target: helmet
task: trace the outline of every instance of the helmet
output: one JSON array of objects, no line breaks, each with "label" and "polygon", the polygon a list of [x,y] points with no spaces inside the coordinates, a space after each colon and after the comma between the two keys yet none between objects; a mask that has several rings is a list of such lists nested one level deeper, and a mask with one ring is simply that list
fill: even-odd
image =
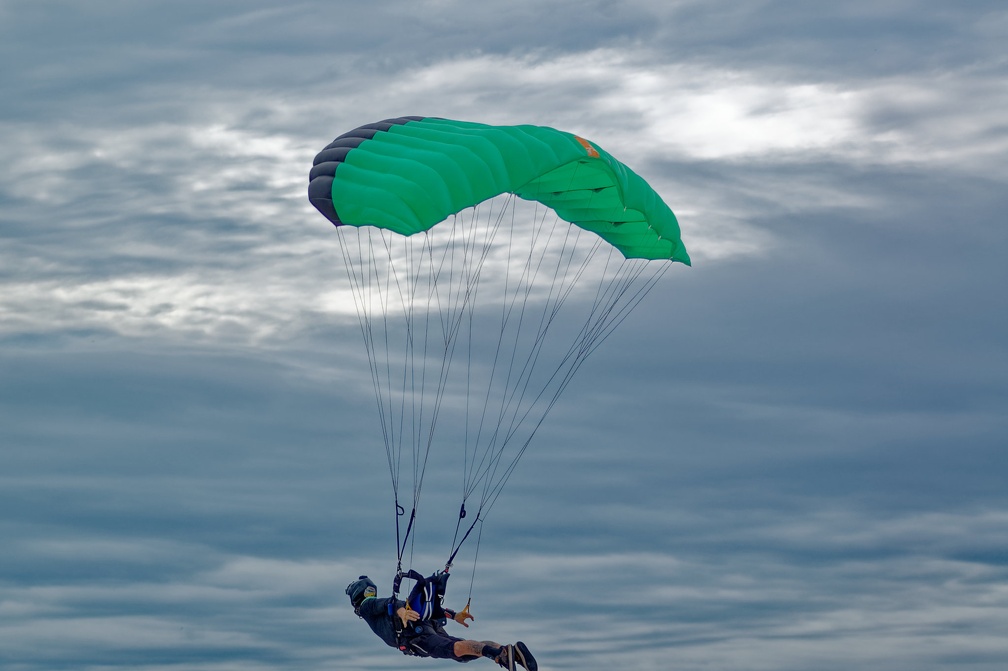
[{"label": "helmet", "polygon": [[361,575],[359,579],[349,584],[346,589],[346,593],[349,597],[354,608],[357,609],[367,596],[376,596],[377,592],[377,587],[375,583],[369,579],[366,575]]}]

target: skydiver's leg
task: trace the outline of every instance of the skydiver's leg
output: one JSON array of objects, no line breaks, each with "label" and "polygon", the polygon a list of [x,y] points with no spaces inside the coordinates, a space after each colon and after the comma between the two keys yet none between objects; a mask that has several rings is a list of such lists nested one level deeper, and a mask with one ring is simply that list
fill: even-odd
[{"label": "skydiver's leg", "polygon": [[502,646],[496,642],[490,641],[460,640],[455,642],[454,647],[455,656],[460,659],[468,657],[477,657],[484,656],[493,659],[499,656],[501,652]]}]

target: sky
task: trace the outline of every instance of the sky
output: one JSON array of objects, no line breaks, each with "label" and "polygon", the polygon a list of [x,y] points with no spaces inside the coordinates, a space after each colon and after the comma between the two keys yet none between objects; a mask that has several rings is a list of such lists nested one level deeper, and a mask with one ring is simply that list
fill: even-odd
[{"label": "sky", "polygon": [[[408,659],[381,644],[354,615],[342,590],[362,572],[386,587],[395,568],[394,507],[357,325],[342,319],[329,300],[345,277],[334,230],[306,200],[313,155],[342,132],[379,119],[409,115],[554,126],[591,139],[644,176],[678,215],[693,267],[677,265],[581,371],[538,434],[482,529],[477,570],[459,567],[449,605],[472,593],[472,638],[526,642],[546,669],[773,671],[1003,669],[1008,662],[1008,272],[1003,258],[1008,245],[1008,12],[1001,3],[874,0],[870,2],[585,0],[321,2],[0,0],[0,667],[14,671],[191,671],[433,668],[448,662]],[[418,568],[436,568],[455,519],[431,514],[419,528]],[[447,458],[428,482],[431,512],[450,507]]]}]

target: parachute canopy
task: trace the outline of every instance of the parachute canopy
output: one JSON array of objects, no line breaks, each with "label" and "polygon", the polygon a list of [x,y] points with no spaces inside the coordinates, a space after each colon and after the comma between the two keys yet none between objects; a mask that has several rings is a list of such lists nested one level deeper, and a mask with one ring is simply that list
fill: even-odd
[{"label": "parachute canopy", "polygon": [[597,145],[570,133],[534,125],[499,126],[412,115],[366,125],[341,135],[316,156],[310,175],[309,199],[334,225],[375,226],[407,236],[427,230],[458,212],[506,192],[545,204],[564,220],[599,235],[628,258],[669,259],[690,265],[674,213],[642,178]]}]

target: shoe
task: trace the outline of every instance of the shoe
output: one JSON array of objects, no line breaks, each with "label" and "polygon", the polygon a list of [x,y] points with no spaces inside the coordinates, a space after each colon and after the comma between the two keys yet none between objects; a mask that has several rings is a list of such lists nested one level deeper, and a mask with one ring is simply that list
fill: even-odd
[{"label": "shoe", "polygon": [[513,645],[503,645],[500,653],[494,660],[497,664],[508,671],[516,671],[515,664],[515,650]]},{"label": "shoe", "polygon": [[519,641],[512,647],[514,660],[528,671],[537,671],[537,662],[524,642]]}]

